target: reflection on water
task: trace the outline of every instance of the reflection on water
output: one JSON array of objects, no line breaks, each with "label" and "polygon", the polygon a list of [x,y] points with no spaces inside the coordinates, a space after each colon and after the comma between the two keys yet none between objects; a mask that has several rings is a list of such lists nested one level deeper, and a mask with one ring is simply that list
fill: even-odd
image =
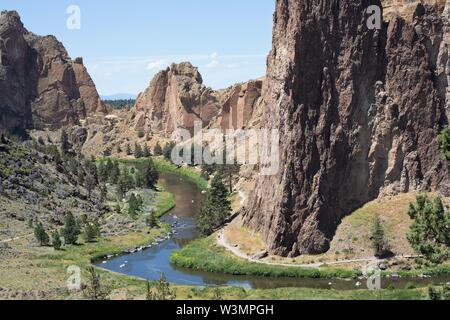
[{"label": "reflection on water", "polygon": [[[285,287],[304,287],[308,288],[350,290],[365,287],[365,280],[344,280],[284,278],[272,278],[245,276],[236,276],[224,274],[219,274],[177,267],[170,264],[170,255],[198,237],[195,227],[195,215],[199,212],[202,199],[201,191],[192,183],[173,174],[162,174],[160,181],[166,190],[174,194],[177,206],[168,214],[162,218],[164,222],[174,225],[176,233],[169,239],[144,251],[116,258],[99,264],[100,267],[113,271],[150,280],[158,280],[163,272],[170,283],[182,285],[205,286],[239,286],[247,288],[266,289],[271,289]],[[412,279],[383,279],[382,283],[384,288],[392,285],[398,288],[403,288]],[[415,284],[429,284],[431,279],[414,279]],[[450,279],[440,278],[433,278],[434,283],[446,282]]]}]

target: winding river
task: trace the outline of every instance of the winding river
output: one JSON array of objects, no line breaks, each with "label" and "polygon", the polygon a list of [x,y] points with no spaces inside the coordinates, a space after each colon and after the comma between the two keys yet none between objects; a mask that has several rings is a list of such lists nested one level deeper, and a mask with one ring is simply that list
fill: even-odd
[{"label": "winding river", "polygon": [[[166,190],[174,194],[177,206],[163,217],[163,221],[174,226],[175,234],[161,243],[143,251],[127,255],[120,256],[104,262],[97,266],[111,271],[133,276],[152,281],[159,280],[160,276],[164,273],[168,281],[174,284],[194,286],[237,286],[256,289],[270,289],[288,287],[302,287],[307,288],[349,290],[364,288],[366,280],[310,279],[286,278],[271,278],[248,276],[238,276],[212,273],[176,267],[170,263],[170,255],[198,237],[195,227],[195,215],[199,212],[202,196],[201,191],[191,182],[176,175],[166,173],[161,175],[160,182]],[[384,288],[392,285],[398,288],[404,288],[408,282],[413,282],[417,285],[432,283],[431,279],[401,279],[383,279],[382,284]],[[436,283],[448,281],[448,277],[433,278],[433,282]]]}]

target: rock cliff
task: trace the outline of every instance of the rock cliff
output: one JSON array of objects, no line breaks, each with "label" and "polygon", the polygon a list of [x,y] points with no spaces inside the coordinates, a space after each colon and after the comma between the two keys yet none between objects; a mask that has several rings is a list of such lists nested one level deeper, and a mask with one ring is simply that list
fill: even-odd
[{"label": "rock cliff", "polygon": [[0,128],[16,130],[49,128],[53,129],[76,124],[88,115],[96,113],[108,113],[107,107],[101,102],[94,84],[82,63],[82,59],[71,60],[62,44],[54,36],[38,36],[26,30],[23,25],[18,14],[13,11],[2,11],[0,17]]},{"label": "rock cliff", "polygon": [[246,225],[262,233],[272,253],[293,256],[309,253],[321,253],[327,250],[337,227],[343,217],[379,195],[430,189],[450,193],[448,165],[443,161],[437,137],[440,130],[448,121],[448,78],[449,74],[448,45],[448,16],[427,5],[416,5],[411,22],[395,14],[380,30],[368,30],[366,8],[370,5],[381,5],[380,1],[298,0],[277,0],[274,20],[273,47],[268,60],[268,90],[265,94],[264,126],[280,130],[281,168],[277,175],[258,178],[255,190],[243,212]]},{"label": "rock cliff", "polygon": [[142,93],[139,96],[136,102],[135,109],[136,114],[135,125],[136,130],[140,130],[153,133],[157,132],[169,137],[178,128],[182,128],[187,129],[193,132],[195,122],[201,122],[205,128],[219,113],[221,108],[218,98],[215,96],[215,92],[203,85],[203,81],[198,69],[187,62],[178,64],[173,64],[168,68],[158,73],[151,82],[149,87]]}]

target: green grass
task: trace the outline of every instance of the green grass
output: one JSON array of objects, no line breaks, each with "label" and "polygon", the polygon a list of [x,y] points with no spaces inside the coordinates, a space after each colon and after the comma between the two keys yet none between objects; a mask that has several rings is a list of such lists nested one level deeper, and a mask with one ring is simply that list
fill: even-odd
[{"label": "green grass", "polygon": [[218,273],[223,273],[235,275],[249,275],[269,277],[318,278],[355,278],[361,275],[360,271],[333,268],[329,267],[317,268],[310,268],[275,266],[250,262],[244,260],[230,255],[222,248],[216,247],[214,235],[211,237],[193,241],[180,251],[173,253],[171,257],[171,262],[182,267],[201,270]]},{"label": "green grass", "polygon": [[[152,157],[157,170],[161,173],[171,173],[185,178],[194,183],[199,188],[204,190],[208,188],[208,182],[201,175],[201,174],[192,168],[188,167],[180,167],[173,164],[161,157]],[[111,160],[116,160],[125,165],[130,165],[134,166],[139,170],[139,165],[145,162],[146,160],[145,158],[137,159],[113,159]]]},{"label": "green grass", "polygon": [[160,218],[161,217],[171,210],[176,206],[175,199],[174,195],[172,193],[165,191],[160,187],[162,191],[158,192],[157,198],[156,201],[156,217]]}]

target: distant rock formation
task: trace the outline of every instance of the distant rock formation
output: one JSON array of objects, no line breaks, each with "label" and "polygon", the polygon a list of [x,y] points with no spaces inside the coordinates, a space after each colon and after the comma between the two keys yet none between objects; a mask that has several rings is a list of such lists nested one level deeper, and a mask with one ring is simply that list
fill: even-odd
[{"label": "distant rock formation", "polygon": [[203,85],[203,81],[198,69],[187,62],[177,64],[173,64],[168,68],[158,73],[151,82],[149,87],[142,93],[139,96],[136,102],[135,109],[136,114],[135,121],[135,129],[153,133],[157,132],[168,137],[178,128],[186,129],[193,132],[195,122],[201,122],[205,128],[215,116],[216,117],[222,109],[218,98],[213,90]]},{"label": "distant rock formation", "polygon": [[3,11],[0,15],[0,128],[21,130],[28,129],[42,129],[47,128],[54,129],[77,124],[88,115],[97,114],[105,114],[109,111],[101,101],[94,84],[82,63],[81,57],[73,61],[69,57],[63,45],[53,36],[41,37],[27,31],[24,27],[16,11]]},{"label": "distant rock formation", "polygon": [[446,195],[450,194],[449,172],[440,150],[437,136],[443,126],[448,123],[449,91],[448,15],[439,13],[433,6],[419,4],[415,6],[413,18],[410,23],[396,14],[381,30],[368,30],[366,8],[373,4],[381,6],[381,1],[299,0],[277,0],[274,21],[273,47],[268,62],[268,91],[264,95],[264,126],[280,130],[281,169],[277,175],[258,178],[254,192],[243,212],[245,224],[263,234],[271,253],[287,256],[327,251],[341,218],[380,195],[419,190],[439,190]]},{"label": "distant rock formation", "polygon": [[251,80],[242,84],[237,84],[222,92],[222,99],[223,103],[221,115],[221,128],[225,130],[228,129],[240,129],[248,126],[249,122],[255,117],[255,110],[260,100],[263,87],[263,80]]}]

